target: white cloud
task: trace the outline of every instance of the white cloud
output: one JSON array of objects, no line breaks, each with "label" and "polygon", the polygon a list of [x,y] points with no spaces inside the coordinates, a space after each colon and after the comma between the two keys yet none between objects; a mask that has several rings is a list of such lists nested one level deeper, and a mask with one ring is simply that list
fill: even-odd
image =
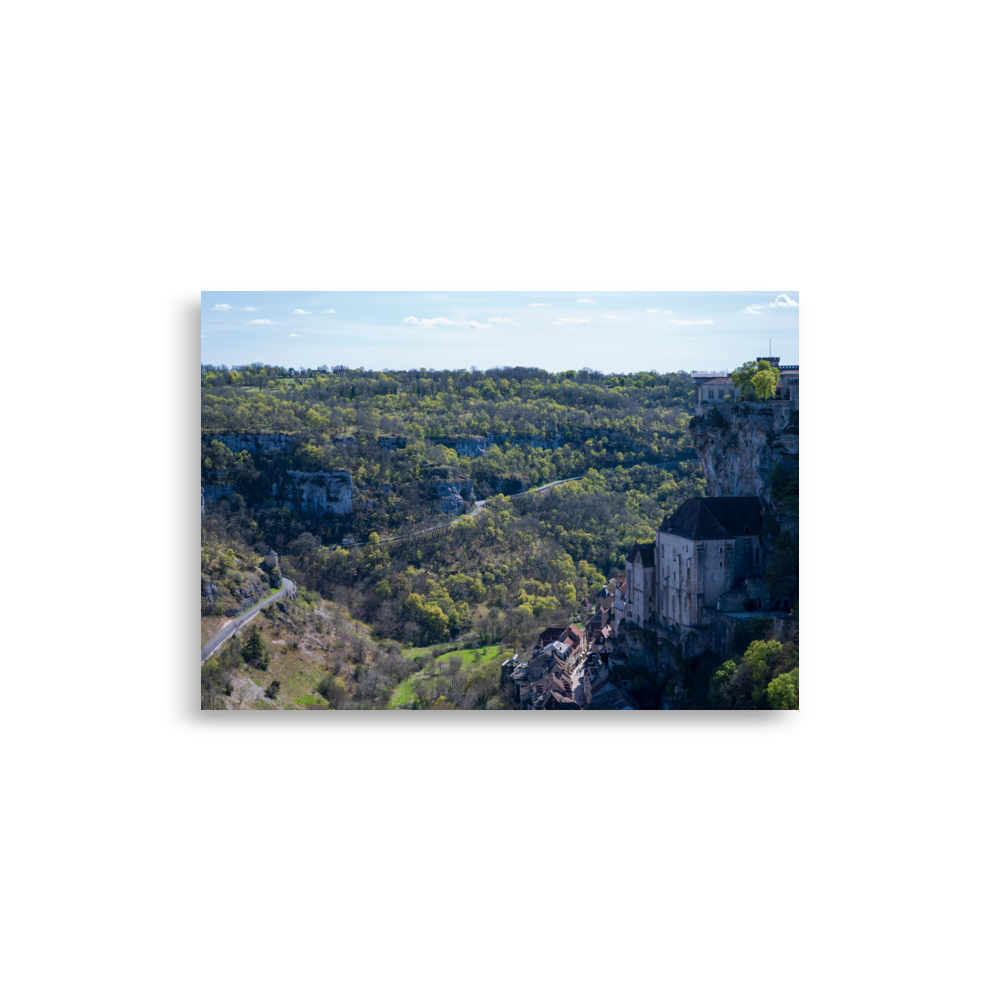
[{"label": "white cloud", "polygon": [[662,312],[666,314],[672,314],[673,311],[668,309],[654,308],[647,308],[646,311],[648,313],[658,313]]},{"label": "white cloud", "polygon": [[491,329],[492,327],[491,323],[483,324],[479,323],[476,321],[470,321],[470,326],[476,329]]},{"label": "white cloud", "polygon": [[586,298],[582,298],[577,300],[578,303],[589,304],[595,304],[595,300],[590,299]]},{"label": "white cloud", "polygon": [[212,308],[217,311],[229,311],[233,310],[242,311],[259,311],[256,307],[247,306],[241,307],[236,307],[223,303],[221,304],[217,304]]},{"label": "white cloud", "polygon": [[256,319],[249,322],[247,325],[273,325],[272,321],[267,319]]},{"label": "white cloud", "polygon": [[746,307],[744,312],[756,315],[760,315],[763,309],[780,307],[789,308],[798,308],[799,302],[792,299],[784,293],[777,295],[774,302],[763,304],[753,304]]},{"label": "white cloud", "polygon": [[329,309],[327,310],[323,310],[322,309],[321,314],[332,314],[336,313],[336,309]]},{"label": "white cloud", "polygon": [[293,333],[291,333],[287,336],[292,337],[299,337],[300,335]]},{"label": "white cloud", "polygon": [[458,321],[451,320],[443,317],[418,319],[414,316],[409,316],[404,318],[403,322],[415,324],[425,328],[432,328],[441,325],[460,325]]},{"label": "white cloud", "polygon": [[514,320],[510,318],[500,317],[494,317],[490,318],[488,322],[498,324],[515,324]]},{"label": "white cloud", "polygon": [[564,318],[560,318],[552,325],[563,326],[572,326],[589,323],[590,319],[565,317]]},{"label": "white cloud", "polygon": [[311,312],[297,308],[293,310],[293,315],[312,315]]},{"label": "white cloud", "polygon": [[689,320],[671,319],[669,322],[674,325],[714,325],[714,321],[707,319],[699,319]]},{"label": "white cloud", "polygon": [[530,302],[529,307],[545,307],[549,305],[550,304],[542,303],[531,303]]},{"label": "white cloud", "polygon": [[606,315],[602,318],[613,320],[615,320],[619,319],[619,317],[612,315]]}]

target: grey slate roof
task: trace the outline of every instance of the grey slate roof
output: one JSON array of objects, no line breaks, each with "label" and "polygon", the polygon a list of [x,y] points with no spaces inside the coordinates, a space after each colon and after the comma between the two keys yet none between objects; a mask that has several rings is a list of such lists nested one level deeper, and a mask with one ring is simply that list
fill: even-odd
[{"label": "grey slate roof", "polygon": [[636,543],[633,547],[628,556],[626,561],[634,563],[639,562],[646,568],[653,568],[655,565],[655,547],[653,543],[648,543],[642,544]]},{"label": "grey slate roof", "polygon": [[660,530],[692,539],[723,539],[762,534],[763,529],[762,504],[759,498],[751,496],[733,497],[690,498],[672,515],[662,522]]}]

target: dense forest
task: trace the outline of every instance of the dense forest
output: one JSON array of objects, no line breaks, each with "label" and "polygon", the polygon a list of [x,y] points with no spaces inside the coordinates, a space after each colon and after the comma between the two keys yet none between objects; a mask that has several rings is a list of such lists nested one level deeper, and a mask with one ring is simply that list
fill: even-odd
[{"label": "dense forest", "polygon": [[[659,523],[689,497],[705,495],[705,484],[688,432],[695,397],[689,375],[646,372],[607,375],[588,369],[555,373],[526,368],[460,371],[289,370],[258,364],[229,369],[207,365],[203,366],[202,483],[219,491],[219,500],[206,502],[202,525],[204,634],[218,626],[222,612],[244,596],[262,555],[272,548],[279,553],[282,571],[297,582],[301,596],[261,622],[265,648],[278,648],[285,662],[298,664],[284,673],[286,687],[312,677],[295,701],[302,707],[388,707],[404,688],[417,707],[512,707],[499,686],[500,656],[529,647],[543,627],[578,620],[583,598],[593,598],[623,566],[633,544],[651,541]],[[353,511],[345,516],[275,501],[275,484],[291,470],[321,473],[347,469],[353,480]],[[746,667],[735,663],[703,693],[716,707],[743,707]],[[247,653],[237,639],[203,671],[203,693],[212,694]],[[429,484],[444,477],[467,484],[460,510],[443,513]],[[281,630],[314,640],[322,673],[312,673],[306,646],[284,649]],[[333,618],[356,623],[357,635],[324,640]],[[240,435],[253,435],[281,446],[248,450],[239,447]],[[769,707],[759,692],[759,668],[750,707]],[[464,649],[476,657],[475,669],[454,659]],[[523,492],[557,480],[572,480],[540,492]]]}]

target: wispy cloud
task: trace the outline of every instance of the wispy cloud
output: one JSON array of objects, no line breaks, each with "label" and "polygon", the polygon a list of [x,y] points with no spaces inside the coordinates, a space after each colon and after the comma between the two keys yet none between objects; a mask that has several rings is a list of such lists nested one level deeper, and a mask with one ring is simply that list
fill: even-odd
[{"label": "wispy cloud", "polygon": [[297,308],[293,310],[293,315],[312,315],[311,312]]},{"label": "wispy cloud", "polygon": [[553,325],[562,326],[572,326],[589,323],[590,319],[580,318],[564,317],[556,320]]},{"label": "wispy cloud", "polygon": [[759,315],[766,308],[774,308],[778,307],[785,308],[798,308],[799,302],[792,299],[787,294],[779,294],[773,302],[762,304],[753,304],[746,307],[743,311],[750,314]]},{"label": "wispy cloud", "polygon": [[470,326],[476,329],[492,329],[491,323],[483,324],[476,321],[470,321]]},{"label": "wispy cloud", "polygon": [[458,321],[448,319],[443,317],[431,318],[423,318],[419,319],[414,316],[409,316],[404,318],[403,323],[419,325],[424,328],[432,328],[441,325],[461,325]]},{"label": "wispy cloud", "polygon": [[230,311],[260,311],[255,307],[249,306],[239,307],[235,307],[225,303],[220,304],[213,305],[214,310],[223,312]]},{"label": "wispy cloud", "polygon": [[595,300],[587,298],[582,298],[577,300],[578,303],[589,304],[595,304]]},{"label": "wispy cloud", "polygon": [[336,313],[336,309],[329,309],[327,310],[323,310],[322,309],[321,314],[332,314]]},{"label": "wispy cloud", "polygon": [[273,325],[272,321],[267,319],[255,319],[251,321],[246,325]]},{"label": "wispy cloud", "polygon": [[714,321],[710,319],[694,319],[690,320],[676,319],[671,319],[668,323],[675,325],[714,325]]},{"label": "wispy cloud", "polygon": [[490,323],[499,324],[515,324],[515,320],[511,318],[499,317],[493,317],[488,319]]},{"label": "wispy cloud", "polygon": [[291,333],[287,336],[292,337],[299,337],[300,335],[293,333]]},{"label": "wispy cloud", "polygon": [[662,312],[666,314],[672,314],[673,311],[669,309],[663,309],[656,307],[652,308],[647,308],[646,311],[648,313],[658,313]]},{"label": "wispy cloud", "polygon": [[619,319],[619,317],[612,315],[606,315],[602,318],[613,320],[615,320]]},{"label": "wispy cloud", "polygon": [[544,303],[531,303],[530,302],[529,307],[545,307],[549,305],[550,304]]}]

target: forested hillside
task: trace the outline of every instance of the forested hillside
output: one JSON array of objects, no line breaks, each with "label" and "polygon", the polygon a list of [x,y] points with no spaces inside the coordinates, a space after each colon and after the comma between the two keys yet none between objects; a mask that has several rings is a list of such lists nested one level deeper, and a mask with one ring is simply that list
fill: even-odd
[{"label": "forested hillside", "polygon": [[[478,372],[389,372],[337,371],[306,377],[261,365],[227,371],[205,366],[203,373],[203,483],[232,491],[228,499],[206,503],[202,538],[208,552],[263,553],[274,547],[284,569],[314,601],[327,601],[370,628],[373,639],[404,648],[450,643],[469,647],[523,649],[545,625],[567,621],[620,570],[633,543],[651,541],[662,518],[690,496],[705,495],[699,462],[692,460],[687,426],[693,409],[691,381],[685,374],[604,375],[588,370],[552,374],[532,368]],[[354,511],[344,516],[275,503],[271,485],[290,470],[327,471],[346,468],[353,478]],[[426,485],[445,474],[472,484],[461,517],[442,515]],[[255,435],[277,447],[235,451],[217,438],[239,441],[236,435]],[[539,484],[572,477],[581,477],[542,493],[510,496]],[[227,592],[226,579],[213,579],[215,602],[206,613],[217,614]],[[203,563],[206,579],[229,573],[221,556]],[[370,708],[390,697],[387,679],[376,698],[359,701]],[[479,684],[481,708],[498,689]],[[406,672],[395,668],[381,673],[397,682]],[[341,545],[345,533],[359,538],[360,546]],[[472,498],[487,498],[485,509],[475,510]],[[382,539],[389,535],[409,536],[387,545]],[[428,524],[439,529],[414,534]]]}]

